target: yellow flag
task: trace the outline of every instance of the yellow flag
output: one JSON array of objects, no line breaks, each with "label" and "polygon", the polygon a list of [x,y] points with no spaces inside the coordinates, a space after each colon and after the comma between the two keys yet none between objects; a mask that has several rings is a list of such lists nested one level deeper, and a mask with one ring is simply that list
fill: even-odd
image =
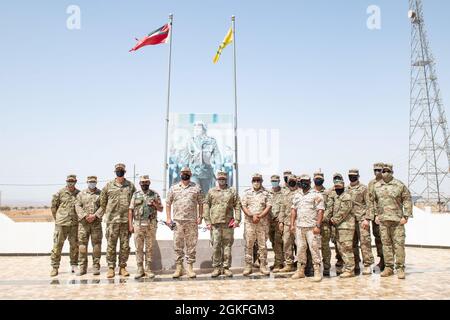
[{"label": "yellow flag", "polygon": [[214,55],[213,63],[217,63],[221,54],[223,49],[233,41],[233,35],[232,28],[230,28],[223,41],[220,45],[217,51],[215,57]]}]

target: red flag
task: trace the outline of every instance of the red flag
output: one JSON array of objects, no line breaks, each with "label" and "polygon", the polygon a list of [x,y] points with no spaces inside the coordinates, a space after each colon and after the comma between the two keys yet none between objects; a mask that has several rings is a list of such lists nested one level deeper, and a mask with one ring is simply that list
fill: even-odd
[{"label": "red flag", "polygon": [[151,45],[155,45],[168,42],[170,35],[170,26],[171,25],[167,24],[152,32],[143,38],[139,40],[138,41],[137,43],[129,52],[138,50],[139,49],[144,46]]}]

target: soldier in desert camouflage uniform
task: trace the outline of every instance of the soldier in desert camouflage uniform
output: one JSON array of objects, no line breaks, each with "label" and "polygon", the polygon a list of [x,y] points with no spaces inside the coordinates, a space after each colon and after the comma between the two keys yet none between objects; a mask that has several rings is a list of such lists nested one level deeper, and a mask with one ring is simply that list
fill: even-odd
[{"label": "soldier in desert camouflage uniform", "polygon": [[246,245],[245,250],[245,256],[246,266],[243,273],[244,277],[250,275],[252,272],[253,247],[256,240],[259,248],[258,253],[260,261],[260,272],[264,275],[269,275],[270,273],[267,267],[267,248],[266,243],[268,236],[269,227],[268,214],[271,208],[271,200],[269,192],[262,186],[263,179],[260,174],[254,174],[252,177],[252,188],[245,190],[242,200],[242,209],[245,214],[245,229],[244,229]]},{"label": "soldier in desert camouflage uniform", "polygon": [[93,257],[94,275],[100,275],[101,246],[103,234],[102,231],[102,209],[100,205],[100,190],[96,187],[97,183],[97,176],[90,176],[87,178],[88,188],[80,192],[77,196],[76,206],[75,206],[78,217],[79,225],[78,229],[79,247],[79,271],[78,275],[83,275],[87,273],[87,263],[88,265],[87,249],[90,237],[93,249],[92,256]]},{"label": "soldier in desert camouflage uniform", "polygon": [[412,216],[412,202],[410,192],[406,186],[400,181],[393,177],[393,166],[390,164],[384,164],[382,174],[382,180],[375,184],[374,195],[374,203],[376,207],[376,222],[380,224],[380,230],[383,247],[383,252],[385,263],[385,268],[381,275],[383,277],[393,276],[394,262],[397,272],[398,279],[405,279],[405,225]]},{"label": "soldier in desert camouflage uniform", "polygon": [[[130,233],[134,233],[134,238],[136,250],[136,260],[138,269],[134,279],[139,279],[145,276],[153,279],[155,276],[151,269],[153,246],[156,239],[157,223],[157,211],[162,212],[163,208],[159,194],[149,188],[151,182],[148,175],[144,175],[140,177],[141,191],[136,191],[133,195],[130,203],[128,216],[129,228]],[[144,269],[144,245],[145,247],[145,272]]]},{"label": "soldier in desert camouflage uniform", "polygon": [[[372,209],[372,216],[376,216],[375,212],[376,208],[374,204],[374,188],[376,183],[382,181],[382,172],[384,164],[382,163],[375,163],[373,167],[375,178],[369,182],[368,187],[368,192],[370,204],[370,208]],[[372,230],[376,245],[377,255],[380,259],[378,265],[377,265],[382,272],[385,266],[384,261],[382,245],[380,233],[380,226],[372,219]]]},{"label": "soldier in desert camouflage uniform", "polygon": [[360,274],[360,266],[359,268],[360,258],[358,244],[360,244],[364,267],[362,274],[365,275],[371,275],[372,271],[371,266],[374,262],[371,246],[370,223],[374,218],[372,215],[367,187],[359,181],[359,169],[350,169],[348,175],[350,183],[346,190],[352,198],[352,212],[354,215],[356,220],[355,227],[355,234],[353,244],[355,260],[355,274]]},{"label": "soldier in desert camouflage uniform", "polygon": [[68,238],[70,246],[70,263],[72,267],[72,273],[74,272],[78,262],[78,218],[75,209],[76,197],[80,191],[75,187],[76,181],[77,183],[76,175],[69,175],[66,180],[67,186],[58,191],[52,198],[51,209],[52,214],[55,221],[55,227],[53,239],[53,247],[51,255],[51,260],[52,270],[50,276],[57,276],[61,258],[61,253],[65,240]]},{"label": "soldier in desert camouflage uniform", "polygon": [[172,277],[179,278],[183,273],[183,261],[185,248],[186,246],[186,258],[188,265],[187,273],[188,277],[193,278],[197,277],[192,267],[196,259],[196,247],[198,239],[198,225],[202,223],[203,209],[203,204],[204,198],[200,186],[190,181],[192,173],[189,167],[184,167],[181,171],[181,181],[170,188],[166,202],[166,208],[167,224],[172,223],[172,213],[176,226],[174,233],[174,248],[176,256],[176,269]]},{"label": "soldier in desert camouflage uniform", "polygon": [[212,233],[213,248],[212,265],[214,269],[211,275],[213,277],[218,277],[221,273],[230,278],[233,274],[230,269],[231,265],[231,252],[234,239],[234,228],[238,227],[241,219],[240,204],[239,196],[234,188],[228,187],[227,182],[228,177],[226,172],[217,172],[217,178],[218,186],[209,190],[205,199],[204,206],[204,218],[208,228]]},{"label": "soldier in desert camouflage uniform", "polygon": [[283,207],[284,197],[284,193],[280,185],[280,177],[277,175],[273,175],[271,178],[272,189],[269,191],[271,196],[272,202],[272,207],[269,216],[269,237],[274,253],[275,257],[273,266],[271,268],[273,272],[279,272],[283,267],[283,247],[282,232],[280,231],[278,218]]},{"label": "soldier in desert camouflage uniform", "polygon": [[136,189],[132,182],[125,179],[125,165],[121,163],[115,165],[116,178],[105,185],[100,195],[100,205],[103,209],[102,214],[105,214],[107,247],[106,259],[108,264],[107,278],[113,278],[115,275],[117,242],[120,241],[119,260],[119,274],[122,276],[130,276],[126,268],[130,250],[129,242],[130,236],[128,222],[128,210],[132,196],[135,193]]},{"label": "soldier in desert camouflage uniform", "polygon": [[279,228],[282,235],[283,244],[284,260],[284,267],[278,272],[291,272],[295,270],[294,265],[294,252],[295,234],[291,232],[290,228],[291,224],[291,213],[292,201],[295,194],[298,190],[297,181],[297,177],[293,175],[289,175],[287,181],[288,179],[287,188],[284,192],[284,197],[281,210],[278,218],[279,222]]}]

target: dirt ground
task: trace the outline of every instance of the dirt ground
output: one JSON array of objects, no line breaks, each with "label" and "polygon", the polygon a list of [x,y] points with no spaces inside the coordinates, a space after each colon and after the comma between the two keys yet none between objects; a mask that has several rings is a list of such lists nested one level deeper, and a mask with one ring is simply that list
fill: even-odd
[{"label": "dirt ground", "polygon": [[52,222],[53,218],[50,209],[31,209],[27,210],[16,210],[2,211],[2,213],[6,215],[10,218],[16,222]]}]

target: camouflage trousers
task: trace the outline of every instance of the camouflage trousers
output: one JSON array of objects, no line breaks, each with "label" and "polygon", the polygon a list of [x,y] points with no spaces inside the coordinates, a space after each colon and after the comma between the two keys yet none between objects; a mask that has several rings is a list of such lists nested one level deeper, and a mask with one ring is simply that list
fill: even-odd
[{"label": "camouflage trousers", "polygon": [[256,224],[246,219],[244,226],[245,242],[245,260],[246,264],[253,264],[253,247],[256,240],[258,245],[258,256],[260,260],[260,265],[267,265],[267,247],[266,243],[268,236],[268,226],[267,222],[260,222]]},{"label": "camouflage trousers", "polygon": [[311,253],[312,261],[313,265],[320,265],[321,259],[320,249],[321,245],[321,239],[320,235],[315,235],[313,232],[314,227],[297,227],[296,230],[297,254],[297,258],[298,262],[302,265],[307,265],[307,249],[309,248]]},{"label": "camouflage trousers", "polygon": [[324,270],[330,270],[331,266],[331,250],[330,246],[331,234],[331,226],[327,223],[323,223],[321,227],[321,249],[322,259]]},{"label": "camouflage trousers", "polygon": [[184,255],[188,264],[195,263],[196,259],[196,249],[198,238],[198,226],[196,221],[184,221],[176,220],[176,227],[174,231],[174,249],[176,257],[176,264],[183,263]]},{"label": "camouflage trousers", "polygon": [[344,264],[343,271],[347,271],[353,273],[355,268],[355,264],[353,246],[353,241],[355,229],[344,229],[336,228],[336,235],[337,245],[341,254]]},{"label": "camouflage trousers", "polygon": [[380,223],[380,231],[383,248],[384,261],[386,267],[394,268],[394,262],[396,269],[405,269],[405,227],[398,222],[392,221],[384,221]]},{"label": "camouflage trousers", "polygon": [[284,227],[282,237],[283,243],[284,261],[286,265],[293,265],[294,263],[294,255],[295,235],[290,230],[290,226],[288,225],[284,225]]},{"label": "camouflage trousers", "polygon": [[78,262],[78,256],[79,252],[78,243],[78,225],[67,226],[55,225],[53,240],[53,248],[51,254],[51,267],[59,268],[61,258],[61,254],[65,240],[68,239],[70,247],[70,262],[71,266],[77,266]]},{"label": "camouflage trousers", "polygon": [[[370,225],[368,230],[362,228],[361,222],[357,221],[355,223],[355,231],[353,241],[353,248],[354,252],[355,264],[356,268],[359,268],[359,264],[361,260],[359,253],[359,248],[361,249],[364,267],[368,267],[374,263],[374,259],[371,246],[371,238]],[[358,245],[359,242],[359,246]]]},{"label": "camouflage trousers", "polygon": [[378,257],[383,258],[383,251],[381,238],[380,231],[380,226],[373,221],[372,222],[372,232],[375,239],[376,248],[377,254]]},{"label": "camouflage trousers", "polygon": [[100,267],[101,249],[102,237],[103,237],[101,221],[97,219],[92,223],[88,223],[84,218],[79,224],[78,230],[79,248],[79,264],[80,268],[87,268],[88,262],[88,247],[89,239],[91,239],[91,243],[93,248],[92,254],[93,260],[93,265],[99,268]]},{"label": "camouflage trousers", "polygon": [[279,228],[279,223],[276,219],[275,221],[271,221],[269,227],[269,237],[274,253],[275,256],[274,263],[275,266],[281,266],[283,263],[284,258],[283,247],[283,243],[282,234]]},{"label": "camouflage trousers", "polygon": [[134,239],[135,247],[136,261],[138,266],[142,266],[144,262],[144,246],[145,248],[145,262],[146,266],[151,266],[153,247],[154,243],[156,239],[157,223],[156,219],[154,219],[147,225],[142,225],[134,224]]},{"label": "camouflage trousers", "polygon": [[120,241],[119,256],[119,267],[126,267],[129,256],[130,250],[129,242],[130,236],[128,225],[128,223],[111,223],[107,225],[106,229],[107,249],[106,258],[108,265],[108,267],[113,268],[116,266],[117,246],[118,241]]},{"label": "camouflage trousers", "polygon": [[336,262],[335,266],[338,267],[342,267],[344,264],[339,248],[337,244],[337,230],[335,226],[333,225],[330,226],[331,230],[331,234],[330,239],[333,244],[334,244],[335,252],[335,257],[337,261]]},{"label": "camouflage trousers", "polygon": [[213,224],[211,229],[212,235],[213,247],[212,264],[213,268],[218,268],[222,267],[226,269],[231,268],[232,254],[232,246],[234,242],[234,228],[229,228],[227,223],[222,223],[220,224]]}]

